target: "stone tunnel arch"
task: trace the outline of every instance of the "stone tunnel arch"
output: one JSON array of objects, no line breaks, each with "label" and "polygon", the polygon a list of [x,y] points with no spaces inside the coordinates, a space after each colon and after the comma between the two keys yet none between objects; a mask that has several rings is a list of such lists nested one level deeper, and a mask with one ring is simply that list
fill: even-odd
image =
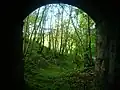
[{"label": "stone tunnel arch", "polygon": [[[20,14],[21,15],[19,19],[18,18],[15,20],[19,20],[15,22],[17,22],[16,25],[18,30],[19,28],[19,31],[18,32],[14,32],[14,34],[18,37],[16,38],[20,38],[19,35],[20,37],[21,29],[20,31],[21,27],[22,27],[24,18],[33,11],[39,7],[45,5],[45,4],[58,3],[62,3],[72,5],[77,7],[81,9],[85,12],[97,23],[98,23],[98,27],[101,27],[102,25],[102,30],[103,28],[105,32],[101,32],[105,34],[104,35],[105,37],[107,34],[107,39],[109,43],[110,41],[110,39],[113,32],[114,34],[114,31],[112,30],[111,29],[108,24],[107,26],[103,24],[107,22],[102,22],[106,19],[103,19],[103,14],[97,6],[97,2],[96,4],[97,0],[96,2],[90,2],[89,0],[89,2],[86,0],[73,0],[69,1],[65,0],[48,0],[50,1],[44,0],[46,1],[42,0],[32,0],[30,1],[27,2],[27,0],[20,11],[18,9],[17,13],[18,11],[20,12],[16,15]],[[19,82],[15,84],[17,84],[19,87],[20,82],[21,83],[22,77],[18,75],[17,79],[19,76],[21,79],[18,80]],[[19,39],[17,39],[17,42],[20,42],[18,43],[16,43],[18,46],[17,48],[19,47],[19,45],[22,45],[20,44],[22,41]],[[108,38],[108,27],[111,31],[111,32]],[[17,69],[18,74],[20,74],[20,71],[19,73],[21,66],[18,71]],[[17,60],[17,59],[20,60],[20,58],[18,57],[14,58]],[[107,79],[107,74],[109,70],[107,70],[106,73],[106,77]],[[111,52],[107,50],[107,53],[105,54],[110,54],[108,53]],[[109,65],[105,67],[107,67],[107,69],[109,69]],[[21,26],[19,26],[20,24],[21,22],[22,24]],[[108,48],[111,47],[107,44],[108,47]],[[16,55],[18,54],[18,51],[15,52],[17,52]],[[114,42],[115,41],[111,42],[113,44]],[[107,58],[111,56],[109,55],[108,56]],[[114,37],[115,39],[118,37]],[[20,64],[21,63],[19,63],[18,68]],[[102,21],[99,23],[97,22]],[[109,73],[111,73],[114,71],[112,70],[113,71]],[[112,35],[114,36],[116,34]],[[104,37],[103,39],[107,40],[105,39]],[[18,49],[14,49],[17,50],[18,50]],[[106,63],[108,63],[107,61]],[[16,64],[15,66],[17,66]],[[20,23],[19,22],[20,20]],[[100,29],[101,31],[101,28]],[[116,32],[117,34],[117,31]],[[15,70],[16,72],[16,69]]]}]

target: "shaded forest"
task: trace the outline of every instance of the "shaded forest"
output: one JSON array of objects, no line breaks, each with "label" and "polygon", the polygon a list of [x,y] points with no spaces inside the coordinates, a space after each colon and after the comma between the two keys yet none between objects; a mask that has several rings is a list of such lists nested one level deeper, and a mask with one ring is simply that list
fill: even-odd
[{"label": "shaded forest", "polygon": [[104,68],[103,61],[97,61],[97,55],[98,51],[97,44],[97,31],[95,27],[95,22],[83,11],[77,8],[70,5],[59,3],[61,4],[49,4],[45,6],[43,6],[37,9],[30,14],[24,19],[23,34],[23,41],[24,65],[24,77],[26,85],[26,90],[103,90],[103,72]]}]

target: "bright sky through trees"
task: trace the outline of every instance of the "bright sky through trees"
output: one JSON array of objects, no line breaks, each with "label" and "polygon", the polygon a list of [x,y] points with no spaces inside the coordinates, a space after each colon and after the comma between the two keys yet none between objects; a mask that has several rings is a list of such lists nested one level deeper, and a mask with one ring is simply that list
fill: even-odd
[{"label": "bright sky through trees", "polygon": [[[47,7],[48,5],[47,17],[46,15],[46,20],[44,28],[46,28],[45,32],[49,31],[46,29],[50,29],[50,25],[51,23],[53,27],[54,25],[53,29],[54,28],[56,27],[54,26],[56,22],[55,21],[57,18],[58,17],[62,14],[59,12],[62,12],[63,8],[61,5],[62,4],[48,4]],[[68,20],[69,19],[70,11],[70,7],[74,8],[72,9],[77,9],[79,8],[69,5],[65,4],[63,14],[63,20]],[[46,6],[44,6],[40,7],[40,9],[39,14],[40,12],[39,16],[41,16],[43,11],[45,7]],[[73,21],[76,27],[78,27],[77,22],[75,19],[73,19]],[[73,10],[71,17],[74,18],[74,17],[75,13]],[[38,11],[39,8],[37,9],[36,10],[31,13],[33,13],[37,11]],[[72,27],[72,24],[69,25]],[[51,19],[52,16],[52,21]],[[59,16],[56,16],[57,15]],[[93,27],[94,29],[94,26]]]},{"label": "bright sky through trees", "polygon": [[[53,29],[57,29],[58,26],[55,25],[58,25],[58,18],[59,20],[59,27],[63,27],[63,28],[65,27],[60,25],[63,24],[64,21],[64,25],[68,23],[69,19],[70,18],[71,18],[73,22],[73,23],[71,21],[70,19],[70,21],[69,28],[70,26],[69,30],[71,33],[74,32],[74,27],[75,25],[76,28],[79,29],[80,29],[80,20],[83,20],[83,18],[82,14],[79,14],[82,13],[84,12],[81,12],[80,13],[81,10],[76,7],[70,5],[64,4],[49,4],[45,6],[43,6],[37,9],[31,13],[30,14],[30,15],[34,14],[32,15],[36,15],[39,10],[39,12],[38,16],[40,20],[42,17],[42,15],[44,11],[45,10],[46,16],[45,14],[44,17],[44,25],[42,22],[40,27],[44,30],[44,33],[48,33],[49,32]],[[34,24],[29,25],[30,28],[29,29],[30,33],[33,29],[34,28]],[[76,11],[79,10],[79,12],[78,18],[77,16],[76,18]],[[47,39],[45,39],[45,46],[48,46]],[[39,21],[35,23],[37,24],[36,25],[40,26],[39,25]],[[95,28],[94,25],[89,28]],[[87,23],[87,21],[83,21],[86,23]],[[86,15],[87,15],[85,12],[84,13]],[[46,8],[47,8],[46,11],[45,8]],[[74,26],[73,26],[73,24],[74,22],[74,25]],[[39,32],[39,30],[36,31]],[[35,35],[31,36],[34,37],[34,36]],[[63,21],[60,20],[62,19]],[[72,13],[71,11],[72,9]],[[62,16],[63,14],[63,18]],[[82,28],[81,29],[82,31]]]}]

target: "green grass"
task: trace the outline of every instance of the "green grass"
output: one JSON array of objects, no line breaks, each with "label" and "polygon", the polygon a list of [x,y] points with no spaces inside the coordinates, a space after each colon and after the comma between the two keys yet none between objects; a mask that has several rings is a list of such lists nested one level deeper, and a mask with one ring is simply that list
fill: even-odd
[{"label": "green grass", "polygon": [[[43,57],[39,55],[40,59],[37,57],[36,59],[36,54],[34,57],[34,54],[30,60],[32,60],[32,63],[30,63],[30,61],[25,62],[25,75],[26,79],[25,79],[29,86],[29,89],[25,89],[28,90],[85,90],[84,88],[85,84],[87,88],[94,87],[94,80],[91,84],[91,81],[86,79],[89,77],[92,77],[90,76],[86,76],[84,70],[84,63],[82,62],[78,64],[80,64],[79,67],[74,63],[73,64],[72,59],[68,58],[68,56],[62,56],[58,58],[53,58],[49,60],[47,60]],[[50,60],[56,60],[57,64],[54,63]],[[96,90],[94,89],[85,89],[88,90]],[[40,61],[41,64],[40,65],[38,61]],[[50,57],[46,58],[49,59],[49,58]],[[45,68],[44,66],[45,64]],[[33,58],[35,59],[32,59]]]}]

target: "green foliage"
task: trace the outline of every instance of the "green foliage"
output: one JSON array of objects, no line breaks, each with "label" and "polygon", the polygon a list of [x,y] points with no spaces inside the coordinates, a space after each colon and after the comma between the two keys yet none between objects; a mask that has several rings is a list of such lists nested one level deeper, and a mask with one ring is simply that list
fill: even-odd
[{"label": "green foliage", "polygon": [[[54,4],[52,5],[48,5],[44,7],[42,12],[40,8],[35,11],[32,13],[24,20],[23,35],[24,40],[23,41],[23,46],[25,65],[24,64],[25,71],[25,75],[24,75],[26,86],[26,90],[98,90],[97,86],[98,87],[100,87],[98,83],[96,85],[96,81],[100,81],[100,79],[95,76],[94,68],[94,64],[91,65],[91,63],[95,63],[93,59],[91,61],[91,53],[93,58],[94,57],[95,57],[96,41],[96,29],[93,27],[94,23],[91,18],[88,21],[88,15],[79,9],[76,9],[67,5],[61,4]],[[65,11],[69,17],[64,17]],[[51,13],[50,17],[47,13]],[[69,12],[66,12],[66,10],[69,10]],[[46,26],[49,25],[49,28]],[[56,11],[53,10],[55,9]]]}]

